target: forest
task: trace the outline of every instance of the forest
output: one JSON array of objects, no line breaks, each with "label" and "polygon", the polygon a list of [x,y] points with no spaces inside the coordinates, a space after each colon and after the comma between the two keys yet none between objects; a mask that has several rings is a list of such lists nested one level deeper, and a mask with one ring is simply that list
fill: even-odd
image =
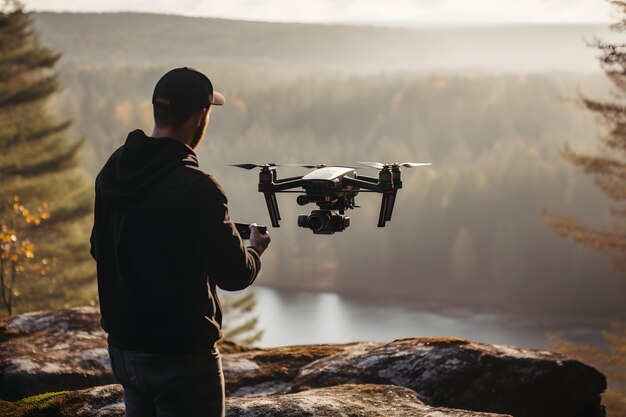
[{"label": "forest", "polygon": [[[610,219],[608,205],[590,179],[563,160],[560,153],[566,143],[581,150],[592,150],[603,127],[580,104],[580,93],[603,98],[611,91],[593,59],[594,53],[584,42],[595,36],[609,36],[605,27],[585,25],[405,29],[245,22],[126,13],[88,15],[37,13],[33,16],[42,43],[63,54],[57,68],[63,89],[49,104],[50,111],[73,121],[71,136],[85,139],[82,166],[94,177],[113,150],[122,145],[128,132],[139,127],[149,133],[152,127],[150,96],[156,80],[172,66],[191,65],[203,69],[227,98],[227,105],[213,111],[206,141],[198,151],[201,167],[217,177],[229,196],[231,216],[238,221],[269,222],[263,199],[256,191],[257,174],[228,167],[225,163],[252,162],[351,164],[362,160],[432,162],[432,168],[406,170],[393,221],[384,229],[375,228],[379,198],[365,193],[356,198],[360,207],[348,213],[353,223],[347,231],[331,236],[315,236],[296,225],[297,215],[313,208],[297,206],[292,195],[278,197],[284,221],[280,229],[271,229],[273,243],[265,258],[259,285],[352,293],[366,296],[407,298],[425,303],[451,303],[532,313],[546,313],[610,319],[625,312],[622,284],[602,257],[557,237],[546,227],[542,212],[561,211],[605,225]],[[278,174],[286,176],[304,173],[297,168],[284,168]]]}]

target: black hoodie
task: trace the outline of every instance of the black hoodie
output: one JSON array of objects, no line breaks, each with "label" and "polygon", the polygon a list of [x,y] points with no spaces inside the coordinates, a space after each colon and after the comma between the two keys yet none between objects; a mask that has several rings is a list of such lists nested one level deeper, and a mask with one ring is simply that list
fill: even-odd
[{"label": "black hoodie", "polygon": [[221,311],[215,286],[231,291],[244,289],[254,281],[260,269],[260,257],[253,247],[246,248],[229,217],[226,196],[215,179],[198,168],[197,157],[190,147],[170,138],[151,138],[137,130],[130,133],[124,145],[113,153],[96,178],[95,218],[91,239],[91,253],[97,263],[98,285],[103,328],[109,335],[109,343],[116,348],[155,352],[188,352],[209,348],[221,337]]}]

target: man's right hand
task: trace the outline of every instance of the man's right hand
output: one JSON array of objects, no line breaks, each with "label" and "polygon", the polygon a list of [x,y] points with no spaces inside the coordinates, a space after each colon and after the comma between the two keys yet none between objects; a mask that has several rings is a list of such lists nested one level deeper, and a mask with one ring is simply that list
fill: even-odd
[{"label": "man's right hand", "polygon": [[266,250],[270,243],[271,239],[269,235],[269,231],[266,231],[265,234],[261,234],[259,231],[256,223],[251,223],[249,226],[251,232],[250,235],[250,245],[254,247],[260,255]]}]

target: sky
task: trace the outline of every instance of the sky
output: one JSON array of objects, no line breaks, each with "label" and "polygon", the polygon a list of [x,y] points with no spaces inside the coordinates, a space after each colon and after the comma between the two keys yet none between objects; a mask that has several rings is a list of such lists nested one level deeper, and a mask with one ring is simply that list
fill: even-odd
[{"label": "sky", "polygon": [[35,11],[111,12],[120,11],[132,11],[262,21],[338,23],[364,23],[390,25],[468,24],[549,23],[604,23],[612,21],[612,8],[606,0],[180,0],[176,1],[166,0],[23,0],[28,10]]}]

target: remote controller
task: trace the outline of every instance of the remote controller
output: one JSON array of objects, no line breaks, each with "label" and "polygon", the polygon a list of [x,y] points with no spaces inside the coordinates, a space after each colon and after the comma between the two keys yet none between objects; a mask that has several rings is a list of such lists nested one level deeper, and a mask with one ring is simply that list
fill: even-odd
[{"label": "remote controller", "polygon": [[[245,223],[234,223],[241,237],[241,238],[245,240],[250,239],[250,233],[249,224]],[[261,234],[265,234],[267,230],[267,227],[263,225],[257,225],[258,229]]]}]

